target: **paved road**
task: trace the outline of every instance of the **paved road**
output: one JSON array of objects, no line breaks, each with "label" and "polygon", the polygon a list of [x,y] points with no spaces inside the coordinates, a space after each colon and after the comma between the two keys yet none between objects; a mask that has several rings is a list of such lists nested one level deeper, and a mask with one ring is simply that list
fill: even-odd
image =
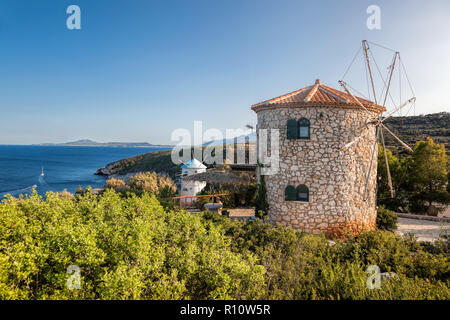
[{"label": "paved road", "polygon": [[398,226],[397,233],[404,235],[404,234],[411,233],[415,234],[418,238],[419,241],[433,241],[439,238],[441,233],[450,233],[450,223],[437,222],[424,220],[411,219],[403,218],[398,217]]}]

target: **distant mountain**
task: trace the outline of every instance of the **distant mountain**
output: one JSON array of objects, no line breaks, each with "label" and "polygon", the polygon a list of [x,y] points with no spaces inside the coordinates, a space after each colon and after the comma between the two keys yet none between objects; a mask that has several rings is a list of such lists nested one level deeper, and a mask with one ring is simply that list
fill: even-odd
[{"label": "distant mountain", "polygon": [[[413,148],[417,141],[426,140],[429,136],[437,143],[445,145],[446,151],[450,155],[450,112],[441,112],[432,114],[413,116],[393,117],[386,120],[385,123],[388,128],[406,143]],[[396,154],[403,154],[407,153],[391,135],[385,132],[384,136],[386,141],[387,148]]]},{"label": "distant mountain", "polygon": [[103,143],[97,142],[87,139],[82,139],[77,141],[62,143],[49,143],[35,144],[38,146],[90,146],[94,147],[98,146],[115,147],[164,147],[171,148],[174,146],[168,145],[156,145],[145,142],[109,142]]}]

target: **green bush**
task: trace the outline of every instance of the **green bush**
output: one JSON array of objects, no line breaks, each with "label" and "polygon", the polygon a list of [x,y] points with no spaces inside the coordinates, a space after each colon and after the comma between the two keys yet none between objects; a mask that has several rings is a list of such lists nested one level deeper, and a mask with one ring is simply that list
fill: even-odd
[{"label": "green bush", "polygon": [[[431,254],[419,243],[409,237],[402,237],[391,232],[379,231],[367,232],[353,239],[331,243],[323,236],[310,235],[288,228],[271,226],[259,221],[245,223],[230,220],[213,213],[205,213],[202,218],[221,226],[225,234],[231,238],[231,249],[236,252],[249,251],[258,257],[258,261],[266,270],[266,290],[265,299],[450,299],[449,278],[450,280],[448,253]],[[399,277],[382,283],[381,290],[372,290],[367,287],[367,266],[377,264],[383,272],[395,272]]]},{"label": "green bush", "polygon": [[[216,213],[191,214],[184,211],[165,210],[154,196],[144,192],[141,197],[132,193],[125,197],[111,189],[99,196],[87,192],[72,199],[49,192],[44,200],[36,194],[19,199],[8,197],[0,203],[0,299],[445,299],[450,299],[450,268],[448,247],[441,242],[423,244],[410,237],[402,237],[394,233],[380,230],[364,233],[355,238],[333,242],[320,235],[311,235],[281,226],[274,227],[259,220],[248,222],[231,220]],[[395,272],[397,276],[381,283],[381,289],[368,289],[366,269],[370,265],[376,265],[384,272]],[[79,266],[81,271],[81,289],[72,291],[67,288],[67,268],[71,265]]]},{"label": "green bush", "polygon": [[127,183],[123,180],[114,178],[107,179],[105,187],[107,189],[112,189],[125,195],[130,194],[141,196],[146,193],[156,194],[159,199],[174,197],[177,190],[175,184],[171,178],[165,175],[160,175],[154,172],[145,172],[132,175]]},{"label": "green bush", "polygon": [[113,189],[118,192],[123,192],[127,190],[128,188],[128,187],[124,181],[113,177],[109,179],[106,182],[105,188],[109,188]]},{"label": "green bush", "polygon": [[379,206],[377,210],[376,224],[378,229],[392,231],[397,229],[397,217],[396,213],[392,211],[387,209],[383,206]]},{"label": "green bush", "polygon": [[[124,198],[112,190],[108,190],[101,196],[86,194],[72,201],[49,192],[45,201],[36,194],[21,200],[9,198],[0,203],[0,299],[230,299],[258,299],[264,292],[264,268],[255,263],[255,257],[250,254],[244,255],[230,251],[228,240],[213,223],[203,223],[200,217],[183,212],[165,212],[154,196],[148,194],[138,197],[134,195]],[[66,283],[69,276],[66,271],[71,264],[81,268],[81,290],[67,290]]]},{"label": "green bush", "polygon": [[[207,195],[212,194],[213,189],[215,194],[230,194],[227,196],[221,196],[220,200],[223,204],[224,208],[248,207],[252,207],[255,205],[256,189],[256,184],[252,183],[246,185],[227,186],[215,185],[207,184],[203,190],[197,194],[200,195]],[[197,199],[196,207],[202,211],[204,204],[211,201],[211,199],[206,197]]]}]

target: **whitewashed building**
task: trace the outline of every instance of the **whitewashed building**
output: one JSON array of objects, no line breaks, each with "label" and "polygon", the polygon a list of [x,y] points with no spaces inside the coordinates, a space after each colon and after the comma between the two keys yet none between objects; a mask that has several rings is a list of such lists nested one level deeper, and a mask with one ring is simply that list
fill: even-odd
[{"label": "whitewashed building", "polygon": [[206,186],[206,182],[198,181],[186,181],[182,178],[193,174],[205,172],[207,167],[197,159],[194,158],[188,162],[181,167],[181,179],[180,196],[195,196],[199,192]]}]

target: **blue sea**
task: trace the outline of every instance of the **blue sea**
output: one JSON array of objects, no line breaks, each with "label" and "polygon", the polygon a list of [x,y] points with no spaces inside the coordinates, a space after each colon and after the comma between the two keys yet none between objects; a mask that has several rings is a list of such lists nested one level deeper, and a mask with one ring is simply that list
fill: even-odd
[{"label": "blue sea", "polygon": [[[168,150],[164,148],[143,148],[109,147],[39,146],[22,146],[0,145],[0,199],[6,194],[16,195],[29,193],[35,188],[41,196],[50,191],[61,191],[65,189],[73,194],[78,186],[96,188],[103,187],[105,183],[105,177],[94,175],[98,168],[102,167],[111,162],[149,152]],[[41,176],[42,167],[45,175]]]}]

